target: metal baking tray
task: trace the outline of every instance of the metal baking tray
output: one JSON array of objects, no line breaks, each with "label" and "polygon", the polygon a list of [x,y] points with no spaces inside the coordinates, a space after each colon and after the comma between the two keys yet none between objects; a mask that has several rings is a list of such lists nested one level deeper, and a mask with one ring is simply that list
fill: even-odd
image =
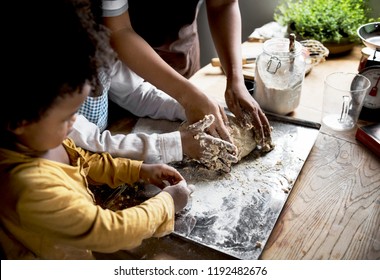
[{"label": "metal baking tray", "polygon": [[[266,114],[273,128],[272,137],[275,147],[272,151],[262,155],[255,151],[233,166],[230,173],[213,172],[201,168],[195,163],[186,163],[182,162],[173,164],[190,184],[194,184],[196,188],[187,207],[177,214],[174,235],[210,248],[239,259],[258,259],[265,245],[298,176],[314,144],[319,132],[320,124],[296,119],[289,117]],[[153,120],[143,119],[136,124],[134,132],[167,132],[179,126],[166,121],[159,121],[162,125]]]}]

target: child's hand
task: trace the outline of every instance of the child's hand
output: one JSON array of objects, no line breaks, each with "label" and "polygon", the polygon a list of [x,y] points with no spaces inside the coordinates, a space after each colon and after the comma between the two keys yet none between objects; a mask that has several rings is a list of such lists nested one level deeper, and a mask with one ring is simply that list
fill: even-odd
[{"label": "child's hand", "polygon": [[178,171],[174,168],[168,165],[164,164],[142,164],[140,171],[140,178],[147,182],[157,186],[162,189],[167,186],[176,184],[184,179]]},{"label": "child's hand", "polygon": [[177,213],[180,211],[187,205],[190,194],[194,191],[195,187],[194,185],[187,185],[186,181],[182,180],[177,184],[165,187],[162,191],[168,192],[172,197],[174,202],[175,208],[175,213]]},{"label": "child's hand", "polygon": [[229,172],[232,164],[238,161],[237,155],[238,151],[236,146],[228,142],[210,135],[205,132],[209,126],[213,123],[215,119],[213,115],[208,115],[202,120],[189,126],[184,129],[180,129],[183,152],[186,155],[190,158],[200,162],[210,169],[220,169],[226,172]]}]

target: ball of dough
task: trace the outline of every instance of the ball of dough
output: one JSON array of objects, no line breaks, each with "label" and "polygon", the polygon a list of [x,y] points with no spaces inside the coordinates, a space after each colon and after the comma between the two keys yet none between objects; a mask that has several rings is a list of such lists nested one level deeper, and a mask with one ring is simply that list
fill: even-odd
[{"label": "ball of dough", "polygon": [[238,157],[239,161],[243,158],[249,154],[257,147],[257,143],[254,136],[254,132],[253,129],[242,128],[239,124],[234,116],[228,114],[230,132],[233,139],[233,141],[236,146],[238,150]]}]

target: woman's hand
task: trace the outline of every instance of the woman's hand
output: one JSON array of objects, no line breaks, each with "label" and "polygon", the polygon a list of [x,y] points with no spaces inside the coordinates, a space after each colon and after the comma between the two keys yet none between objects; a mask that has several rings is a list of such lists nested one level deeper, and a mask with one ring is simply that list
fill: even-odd
[{"label": "woman's hand", "polygon": [[226,103],[229,109],[236,117],[242,127],[250,128],[254,129],[254,134],[257,140],[261,146],[264,146],[266,142],[271,139],[271,128],[268,120],[264,113],[257,102],[249,93],[244,83],[240,83],[233,85],[228,85],[225,93],[225,97]]},{"label": "woman's hand", "polygon": [[188,124],[193,124],[202,120],[203,120],[206,115],[213,115],[214,119],[213,123],[205,129],[205,132],[214,137],[219,138],[225,141],[232,143],[232,138],[228,129],[226,125],[229,122],[223,108],[215,101],[213,101],[203,94],[200,94],[196,96],[192,95],[187,95],[193,97],[187,98],[186,102],[182,104],[185,110],[186,117]]}]

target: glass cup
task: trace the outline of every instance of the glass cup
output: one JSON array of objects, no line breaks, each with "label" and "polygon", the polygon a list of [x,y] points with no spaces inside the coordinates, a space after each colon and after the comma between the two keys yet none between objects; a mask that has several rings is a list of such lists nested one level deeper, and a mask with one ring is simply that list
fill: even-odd
[{"label": "glass cup", "polygon": [[371,83],[369,79],[360,74],[344,72],[335,72],[326,76],[324,83],[322,115],[322,123],[333,130],[340,131],[344,131],[352,129],[356,124],[360,114],[364,101],[366,95],[370,89]]}]

